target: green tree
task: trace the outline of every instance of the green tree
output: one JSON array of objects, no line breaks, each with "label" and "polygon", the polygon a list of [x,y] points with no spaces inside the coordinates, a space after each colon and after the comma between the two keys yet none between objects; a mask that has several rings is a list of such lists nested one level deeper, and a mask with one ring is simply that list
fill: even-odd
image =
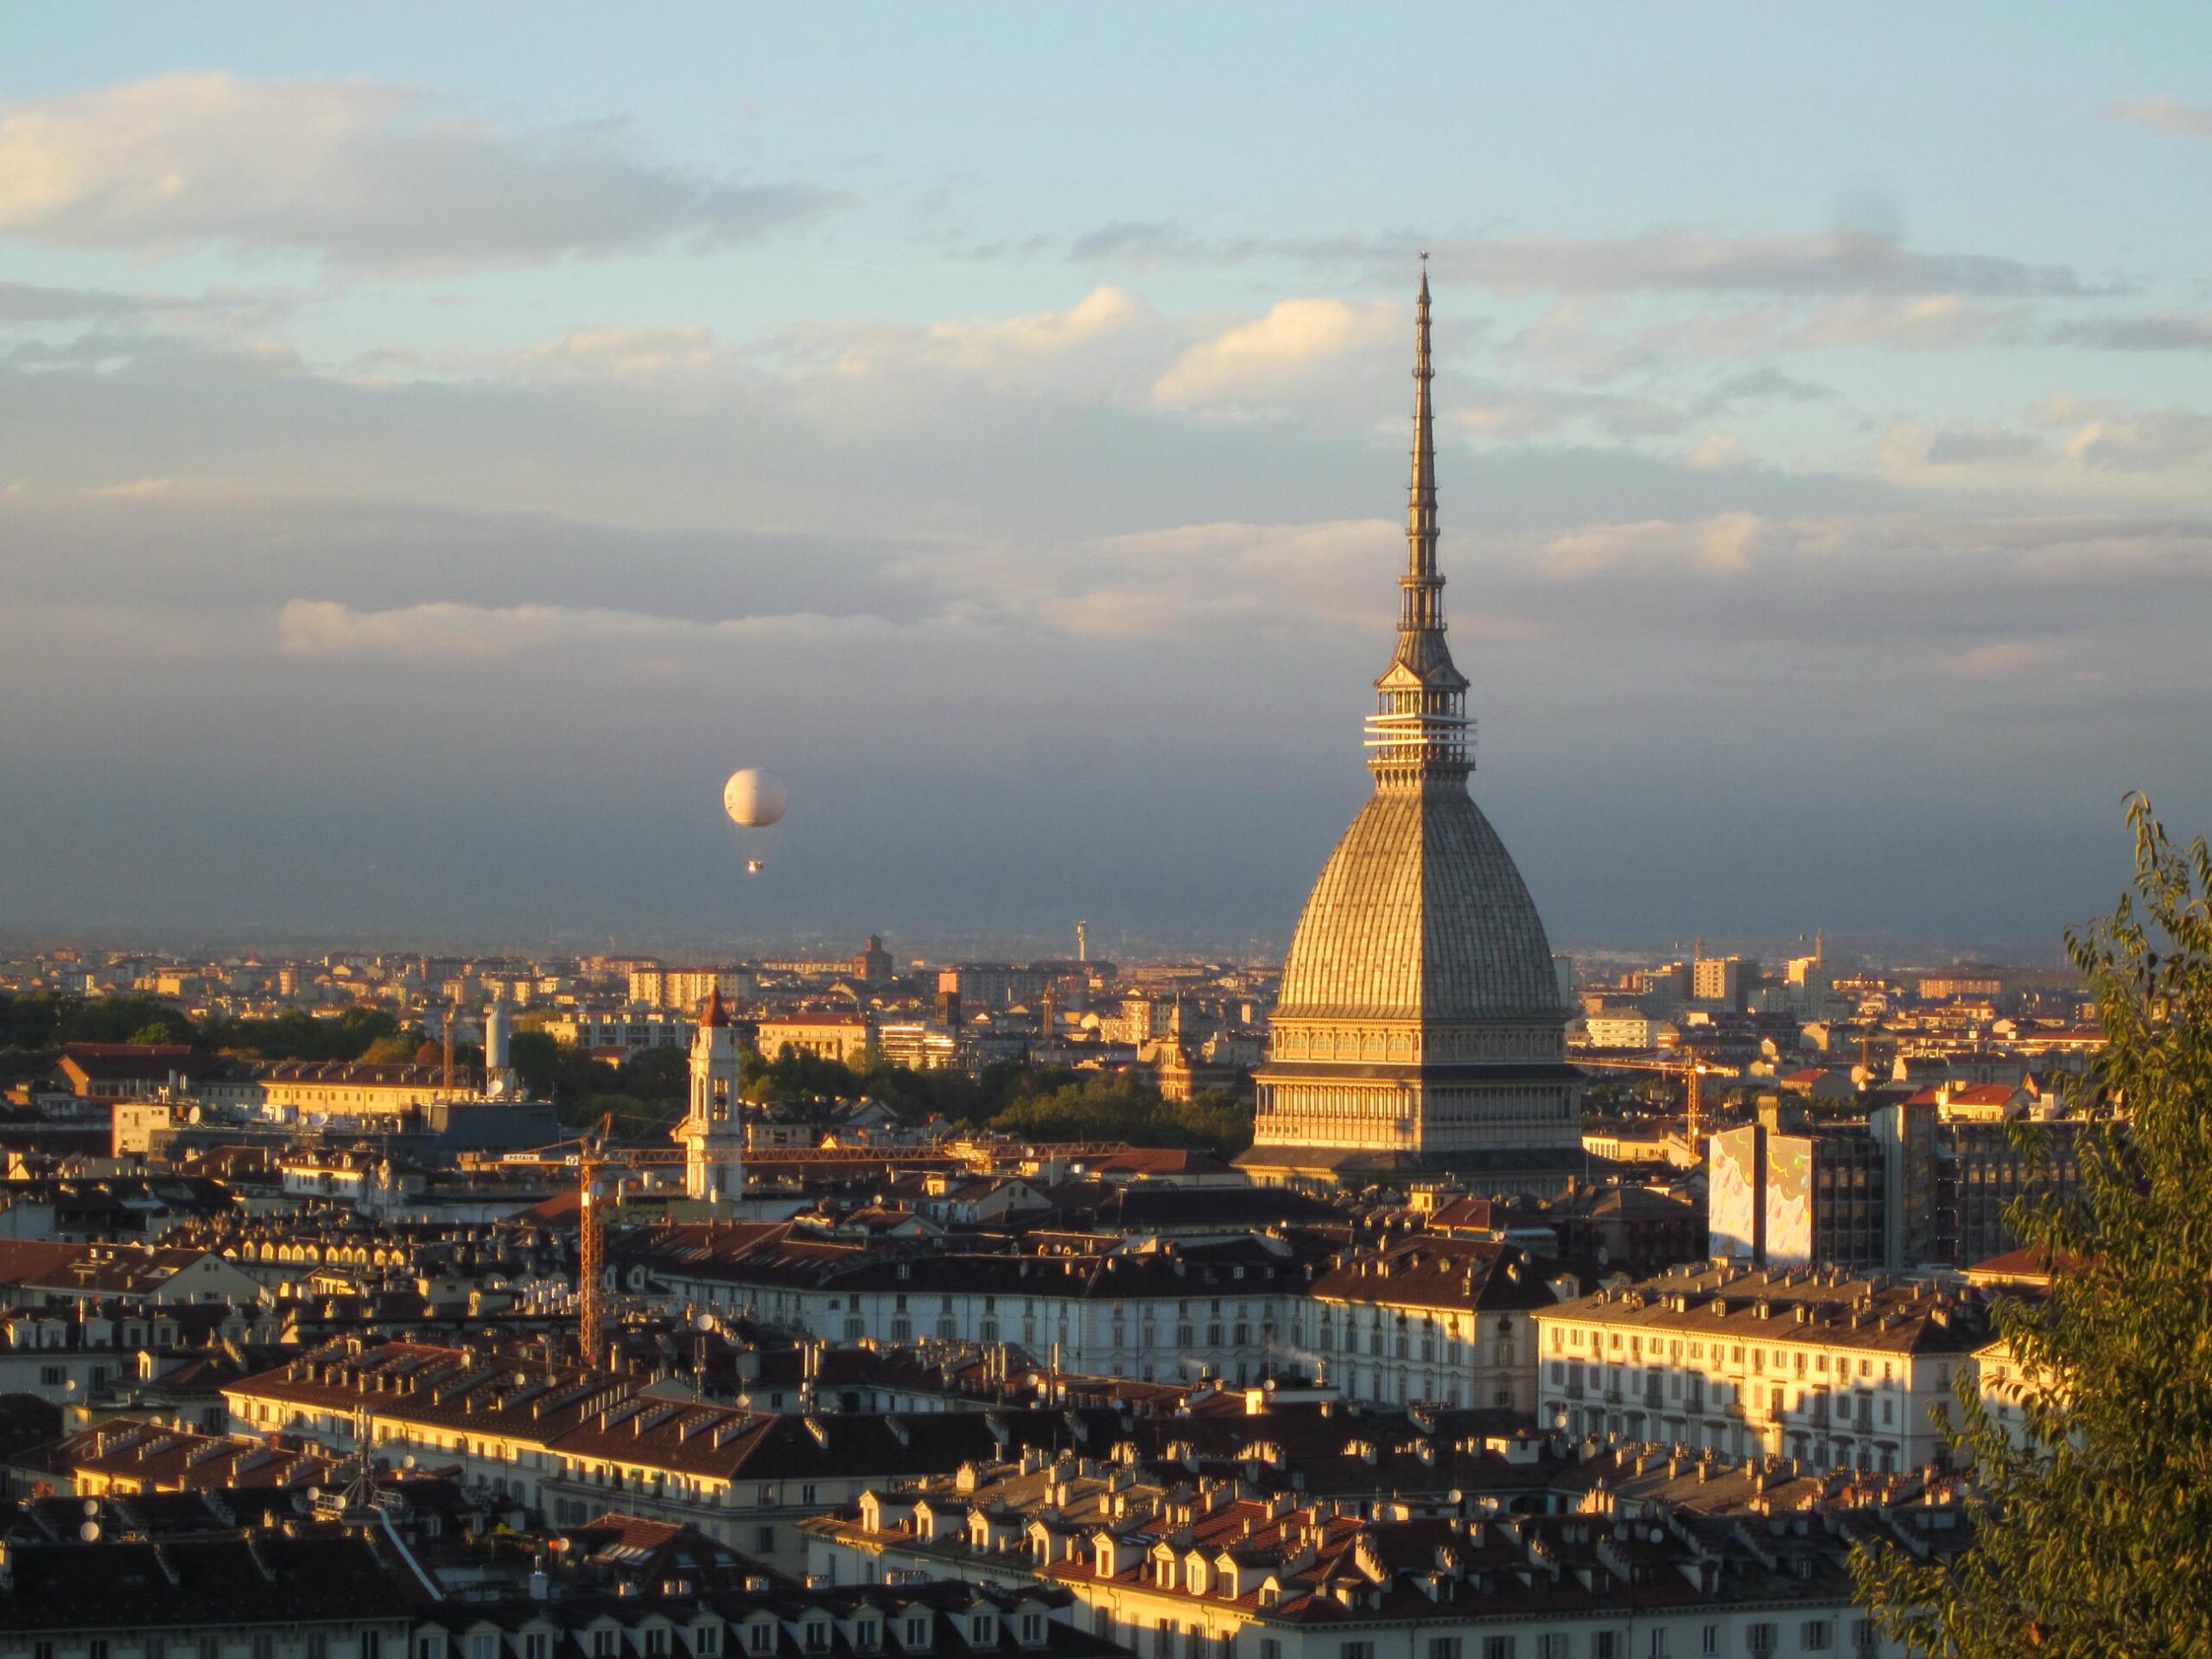
[{"label": "green tree", "polygon": [[1095,1077],[1018,1098],[990,1119],[989,1127],[996,1131],[1043,1142],[1122,1141],[1135,1146],[1205,1149],[1228,1158],[1249,1147],[1252,1138],[1253,1109],[1236,1096],[1215,1091],[1202,1093],[1189,1103],[1169,1103],[1147,1085],[1128,1076]]},{"label": "green tree", "polygon": [[406,1064],[412,1061],[425,1038],[420,1031],[409,1031],[392,1036],[380,1038],[371,1043],[358,1058],[367,1064]]},{"label": "green tree", "polygon": [[56,1046],[67,1039],[68,1027],[83,1006],[81,999],[50,991],[36,991],[16,996],[8,1007],[7,1046],[27,1049],[43,1049]]},{"label": "green tree", "polygon": [[544,1031],[515,1031],[510,1040],[509,1061],[528,1096],[552,1103],[562,1122],[573,1127],[585,1126],[610,1112],[622,1118],[649,1116],[645,1104],[618,1089],[616,1068],[584,1052],[562,1044]]},{"label": "green tree", "polygon": [[2087,1123],[2077,1143],[2082,1177],[2069,1197],[2017,1202],[2009,1218],[2024,1240],[2052,1254],[2055,1282],[2047,1300],[1999,1301],[1995,1324],[2023,1375],[2016,1442],[1961,1378],[1957,1448],[1977,1465],[1971,1543],[1952,1559],[1923,1561],[1893,1548],[1858,1554],[1853,1564],[1861,1594],[1888,1632],[1930,1654],[1968,1659],[2028,1654],[2088,1659],[2212,1655],[2212,849],[2202,837],[2177,850],[2142,797],[2127,804],[2136,847],[2133,888],[2111,915],[2067,943],[2101,1009],[2106,1044],[2090,1076],[2069,1091],[2082,1106],[2109,1099],[2125,1105],[2125,1124]]},{"label": "green tree", "polygon": [[301,1009],[289,1009],[272,1019],[238,1020],[226,1030],[226,1046],[266,1059],[296,1059],[314,1061],[350,1061],[361,1059],[372,1045],[403,1034],[397,1015],[385,1009],[357,1005],[332,1018],[318,1018]]},{"label": "green tree", "polygon": [[800,1052],[785,1044],[779,1054],[747,1078],[741,1060],[741,1088],[744,1098],[757,1102],[795,1101],[816,1097],[856,1098],[863,1092],[858,1073],[841,1062]]},{"label": "green tree", "polygon": [[676,1108],[676,1116],[688,1109],[690,1086],[690,1057],[684,1049],[672,1046],[636,1050],[628,1054],[617,1069],[619,1090],[648,1104]]},{"label": "green tree", "polygon": [[186,1043],[194,1036],[192,1021],[181,1011],[140,994],[125,993],[81,1002],[73,998],[61,998],[58,1009],[61,1016],[53,1042]]}]

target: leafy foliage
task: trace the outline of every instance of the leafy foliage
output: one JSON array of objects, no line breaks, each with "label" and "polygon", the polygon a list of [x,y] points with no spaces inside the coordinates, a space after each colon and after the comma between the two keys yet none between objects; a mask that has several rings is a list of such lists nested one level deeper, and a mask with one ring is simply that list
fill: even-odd
[{"label": "leafy foliage", "polygon": [[787,1046],[772,1059],[749,1050],[741,1058],[741,1093],[753,1102],[796,1102],[818,1097],[850,1099],[866,1096],[883,1101],[908,1118],[926,1119],[935,1115],[950,1121],[982,1124],[1019,1096],[1035,1089],[1039,1078],[1071,1079],[1077,1074],[1065,1071],[1040,1071],[1018,1062],[997,1062],[985,1067],[978,1078],[950,1070],[915,1071],[874,1058],[860,1069],[798,1052]]},{"label": "leafy foliage", "polygon": [[509,1061],[527,1094],[553,1103],[561,1122],[570,1127],[585,1127],[610,1114],[622,1129],[632,1132],[668,1128],[685,1116],[689,1092],[689,1058],[684,1048],[671,1047],[635,1051],[617,1065],[562,1044],[543,1030],[525,1029],[515,1032],[510,1039]]},{"label": "leafy foliage", "polygon": [[2023,1374],[2012,1438],[1962,1378],[1957,1448],[1978,1465],[1973,1543],[1952,1561],[1920,1561],[1894,1548],[1854,1559],[1860,1591],[1887,1631],[1931,1654],[1968,1659],[2029,1654],[2118,1659],[2145,1656],[2212,1656],[2212,849],[2202,836],[2180,851],[2139,795],[2128,803],[2136,849],[2133,888],[2111,916],[2067,942],[2100,1007],[2107,1045],[2075,1100],[2110,1096],[2126,1105],[2126,1125],[2086,1124],[2078,1147],[2082,1178],[2071,1197],[2016,1202],[2009,1219],[2026,1242],[2053,1253],[2055,1287],[2047,1300],[1999,1302],[1997,1325]]},{"label": "leafy foliage", "polygon": [[229,1021],[216,1015],[204,1023],[197,1038],[201,1046],[246,1052],[264,1059],[297,1059],[311,1061],[352,1061],[360,1059],[374,1043],[404,1034],[397,1018],[386,1009],[355,1005],[333,1018],[319,1018],[295,1008],[270,1019]]},{"label": "leafy foliage", "polygon": [[1169,1103],[1154,1090],[1128,1077],[1094,1077],[1018,1100],[989,1121],[992,1129],[1041,1141],[1123,1141],[1137,1146],[1205,1149],[1229,1158],[1249,1146],[1253,1134],[1252,1107],[1233,1095],[1214,1091],[1202,1092],[1188,1103]]},{"label": "leafy foliage", "polygon": [[1205,1093],[1188,1103],[1170,1103],[1147,1085],[1129,1077],[1005,1063],[990,1065],[976,1079],[951,1071],[918,1071],[878,1061],[861,1070],[787,1048],[772,1060],[750,1052],[742,1058],[742,1093],[755,1103],[872,1096],[912,1117],[944,1117],[1046,1142],[1124,1141],[1137,1146],[1203,1148],[1230,1156],[1250,1145],[1252,1108],[1231,1094]]},{"label": "leafy foliage", "polygon": [[70,1042],[127,1043],[137,1042],[187,1043],[195,1041],[195,1028],[188,1016],[176,1008],[140,994],[123,994],[88,1001],[73,995],[41,990],[16,996],[6,1010],[6,1024],[0,1039],[6,1046],[29,1049],[51,1048]]}]

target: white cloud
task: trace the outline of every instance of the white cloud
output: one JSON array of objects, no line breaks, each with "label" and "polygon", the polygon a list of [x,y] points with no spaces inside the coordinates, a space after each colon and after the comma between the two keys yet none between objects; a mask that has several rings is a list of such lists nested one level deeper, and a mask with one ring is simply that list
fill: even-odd
[{"label": "white cloud", "polygon": [[1541,566],[1545,575],[1565,580],[1585,580],[1632,565],[1674,566],[1717,576],[1737,576],[1750,569],[1754,554],[1777,534],[1756,514],[1732,512],[1694,521],[1649,520],[1633,523],[1588,525],[1553,537],[1543,550]]},{"label": "white cloud", "polygon": [[986,544],[944,551],[910,561],[901,569],[927,583],[950,613],[1014,626],[1041,626],[1075,635],[1158,639],[1193,638],[1225,624],[1278,633],[1287,629],[1387,626],[1395,616],[1391,593],[1404,536],[1403,526],[1382,518],[1306,524],[1208,523],[1082,539],[1059,545]]},{"label": "white cloud", "polygon": [[[817,383],[842,382],[875,396],[880,385],[956,379],[1017,395],[1141,404],[1148,399],[1151,383],[1188,333],[1126,288],[1105,283],[1065,308],[1011,316],[950,319],[924,324],[857,320],[810,321],[784,329],[752,356],[767,372]],[[913,406],[926,419],[942,418],[932,397],[925,394]]]},{"label": "white cloud", "polygon": [[957,366],[990,370],[1010,356],[1020,359],[1058,359],[1105,340],[1144,328],[1154,316],[1143,301],[1126,288],[1103,283],[1071,308],[979,322],[942,321],[930,327],[926,338],[938,356]]},{"label": "white cloud", "polygon": [[225,73],[175,73],[119,86],[0,103],[0,232],[62,248],[121,250],[153,256],[216,244],[246,251],[295,251],[391,273],[540,261],[654,246],[681,238],[710,245],[741,241],[827,209],[835,199],[809,186],[738,183],[635,158],[620,124],[505,130],[410,90],[356,79],[249,79]]},{"label": "white cloud", "polygon": [[894,626],[874,616],[832,616],[812,613],[702,622],[626,611],[537,604],[499,607],[442,601],[376,610],[336,601],[293,599],[283,604],[277,619],[278,649],[287,655],[299,657],[380,656],[414,658],[487,658],[585,647],[649,651],[718,645],[737,639],[879,637]]},{"label": "white cloud", "polygon": [[2136,99],[2115,101],[2101,111],[2106,118],[2139,126],[2164,137],[2212,137],[2212,105],[2186,104],[2167,95],[2156,95]]},{"label": "white cloud", "polygon": [[1421,242],[1409,236],[1199,237],[1170,222],[1116,222],[1077,235],[1063,246],[1041,241],[979,250],[979,255],[1058,251],[1074,259],[1229,264],[1261,261],[1357,267],[1370,276],[1408,272],[1415,248],[1427,245],[1440,283],[1475,284],[1502,294],[1755,293],[1778,295],[1962,293],[2070,296],[2109,290],[2063,266],[2034,265],[2006,257],[1913,250],[1888,231],[1848,226],[1823,232],[1739,233],[1713,226],[1663,225],[1626,237],[1465,237]]},{"label": "white cloud", "polygon": [[2010,679],[2043,671],[2052,657],[2051,646],[2044,642],[2014,639],[2000,641],[1972,648],[1953,658],[1948,664],[1954,673],[1967,678]]},{"label": "white cloud", "polygon": [[1914,351],[1949,351],[1981,340],[1999,320],[1994,314],[1955,293],[1941,293],[1903,300],[1857,296],[1830,302],[1813,315],[1787,343],[1801,348],[1817,349],[1875,345]]},{"label": "white cloud", "polygon": [[2049,446],[2037,436],[1995,422],[1956,422],[1931,425],[1916,420],[1892,422],[1878,445],[1878,457],[1884,470],[1894,477],[1912,478],[1970,473],[2031,473],[2043,469],[2051,457]]},{"label": "white cloud", "polygon": [[2212,351],[2212,315],[2167,312],[2068,322],[2053,327],[2048,336],[2053,343],[2111,351]]},{"label": "white cloud", "polygon": [[118,327],[160,327],[175,330],[222,329],[275,321],[291,308],[289,296],[213,289],[198,296],[128,293],[100,289],[64,288],[15,282],[0,282],[0,327],[66,323]]},{"label": "white cloud", "polygon": [[[1243,636],[1386,632],[1395,621],[1395,582],[1403,548],[1403,525],[1377,519],[1307,524],[1202,524],[1049,543],[976,543],[905,553],[880,568],[822,569],[812,588],[822,602],[855,608],[836,615],[813,609],[705,620],[607,606],[544,602],[505,606],[439,600],[383,607],[304,597],[290,599],[277,613],[278,649],[289,656],[470,659],[568,652],[654,655],[727,650],[734,641],[846,643],[944,629],[1109,639],[1163,640],[1199,638],[1231,625]],[[1478,639],[1524,638],[1525,622],[1470,611],[1454,624]]]},{"label": "white cloud", "polygon": [[1433,258],[1442,280],[1469,280],[1505,293],[1758,292],[1783,295],[1963,291],[2012,294],[2075,294],[2087,286],[2065,267],[2034,267],[2002,257],[1916,252],[1892,236],[1857,231],[1738,235],[1703,228],[1662,226],[1627,238],[1476,238],[1443,244]]},{"label": "white cloud", "polygon": [[1234,327],[1188,349],[1156,382],[1153,396],[1162,407],[1274,407],[1311,391],[1317,378],[1341,370],[1349,361],[1386,350],[1389,342],[1406,334],[1403,307],[1382,300],[1358,304],[1327,298],[1284,300],[1257,320]]},{"label": "white cloud", "polygon": [[2206,461],[2212,459],[2212,415],[2183,406],[2139,410],[2113,400],[2085,398],[2061,392],[2039,399],[2025,413],[2025,427],[1987,421],[1956,422],[1932,426],[1912,421],[1896,422],[1887,430],[1878,451],[1883,466],[1893,475],[1967,482],[2004,480],[2060,484],[2093,475],[2162,475],[2185,486],[2201,483]]},{"label": "white cloud", "polygon": [[572,329],[556,339],[530,347],[509,359],[512,368],[525,378],[646,379],[699,373],[715,367],[721,360],[712,330],[701,324],[665,327],[604,326]]},{"label": "white cloud", "polygon": [[1732,468],[1744,465],[1746,458],[1742,439],[1733,435],[1716,433],[1707,435],[1686,458],[1685,464],[1694,469],[1708,471]]},{"label": "white cloud", "polygon": [[2113,407],[2082,423],[2062,444],[2063,452],[2070,461],[2088,469],[2152,473],[2200,469],[2212,454],[2212,416],[2188,409],[2176,408],[2133,412]]}]

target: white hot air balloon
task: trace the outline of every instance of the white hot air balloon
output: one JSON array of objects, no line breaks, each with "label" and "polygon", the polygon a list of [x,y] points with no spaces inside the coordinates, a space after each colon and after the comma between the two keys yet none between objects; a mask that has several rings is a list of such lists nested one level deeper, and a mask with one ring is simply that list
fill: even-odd
[{"label": "white hot air balloon", "polygon": [[783,781],[771,772],[758,768],[745,768],[730,774],[723,789],[723,808],[747,874],[757,874],[763,869],[773,829],[784,817],[788,804],[788,791]]}]

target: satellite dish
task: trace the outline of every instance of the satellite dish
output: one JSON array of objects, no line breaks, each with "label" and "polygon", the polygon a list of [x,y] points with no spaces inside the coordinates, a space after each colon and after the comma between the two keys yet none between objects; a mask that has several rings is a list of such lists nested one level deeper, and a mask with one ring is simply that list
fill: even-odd
[{"label": "satellite dish", "polygon": [[404,1456],[402,1461],[402,1465],[404,1469],[410,1471],[416,1467],[416,1460],[414,1455],[410,1453]]},{"label": "satellite dish", "polygon": [[100,1512],[100,1504],[97,1499],[87,1497],[82,1506],[82,1512],[87,1519],[97,1519]]},{"label": "satellite dish", "polygon": [[88,1544],[97,1542],[101,1535],[101,1528],[96,1521],[86,1520],[79,1528],[78,1535],[81,1541]]},{"label": "satellite dish", "polygon": [[783,819],[788,806],[788,791],[783,781],[774,774],[760,768],[746,768],[732,773],[724,785],[722,804],[734,845],[748,874],[759,874],[765,867],[775,826]]}]

